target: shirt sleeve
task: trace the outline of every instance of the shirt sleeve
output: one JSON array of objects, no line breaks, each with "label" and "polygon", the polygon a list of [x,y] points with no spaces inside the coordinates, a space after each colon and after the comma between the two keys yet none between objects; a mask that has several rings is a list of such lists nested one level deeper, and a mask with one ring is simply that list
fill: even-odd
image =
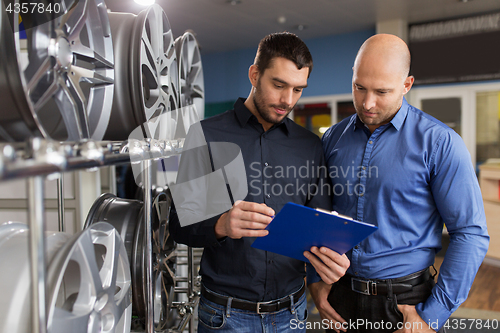
[{"label": "shirt sleeve", "polygon": [[468,152],[462,139],[454,131],[449,131],[440,136],[429,161],[430,179],[431,190],[437,207],[450,236],[450,243],[439,271],[438,281],[427,301],[416,305],[416,310],[424,321],[431,324],[433,329],[439,330],[443,326],[450,316],[466,299],[475,277],[487,251],[489,242],[482,198],[476,175]]},{"label": "shirt sleeve", "polygon": [[321,278],[312,265],[313,264],[307,263],[306,264],[306,279],[307,285],[321,281]]},{"label": "shirt sleeve", "polygon": [[175,242],[187,245],[191,247],[206,247],[213,246],[218,247],[226,239],[217,240],[214,227],[221,215],[216,216],[200,222],[182,227],[180,224],[178,216],[175,209],[175,205],[174,204],[170,212],[169,225],[169,231]]},{"label": "shirt sleeve", "polygon": [[[231,208],[232,204],[229,197],[226,184],[223,178],[211,178],[214,173],[212,156],[201,123],[196,123],[189,129],[180,159],[176,183],[170,186],[173,198],[173,202],[169,222],[169,230],[175,242],[193,247],[221,246],[215,235],[215,224],[223,213]],[[224,207],[217,206],[214,210],[213,198],[217,199]],[[221,198],[221,188],[227,198]],[[215,183],[219,186],[206,186]]]},{"label": "shirt sleeve", "polygon": [[[331,181],[328,174],[325,160],[322,148],[319,145],[317,149],[316,165],[321,166],[318,170],[321,170],[315,179],[312,179],[312,182],[317,185],[311,187],[319,190],[311,194],[306,206],[313,208],[320,208],[330,210],[332,209],[332,200]],[[307,285],[321,281],[320,277],[311,263],[306,263],[306,267]]]}]

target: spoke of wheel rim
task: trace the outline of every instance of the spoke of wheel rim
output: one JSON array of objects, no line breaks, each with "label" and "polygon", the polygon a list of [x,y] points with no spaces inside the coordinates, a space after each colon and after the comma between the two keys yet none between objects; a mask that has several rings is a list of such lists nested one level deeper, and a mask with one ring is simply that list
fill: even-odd
[{"label": "spoke of wheel rim", "polygon": [[162,245],[161,246],[162,250],[165,250],[167,247],[167,243],[169,239],[170,235],[169,236],[168,224],[164,223],[161,228],[163,229],[162,233],[163,233],[162,241]]},{"label": "spoke of wheel rim", "polygon": [[194,42],[191,41],[189,37],[188,38],[187,42],[186,40],[187,45],[187,49],[186,60],[187,64],[186,68],[190,70],[193,66],[194,54],[196,50],[196,46],[195,46]]},{"label": "spoke of wheel rim", "polygon": [[56,308],[54,311],[54,315],[50,331],[50,333],[65,333],[69,332],[82,333],[87,333],[89,320],[91,313],[81,314],[75,314],[64,309]]},{"label": "spoke of wheel rim", "polygon": [[196,85],[194,87],[193,85],[192,93],[191,97],[194,98],[203,98],[204,96],[204,92],[202,88],[200,86]]},{"label": "spoke of wheel rim", "polygon": [[[85,113],[87,100],[84,94],[79,85],[79,83],[71,74],[66,81],[69,85],[69,87],[65,84],[61,86],[63,88],[62,93],[72,106],[71,110],[74,110],[75,118],[78,122],[78,125],[81,130],[81,134],[83,138],[89,138],[89,130],[86,111]],[[68,110],[63,106],[61,105],[60,110]],[[70,128],[72,124],[67,124],[67,127]],[[60,98],[60,102],[63,103],[62,98]]]},{"label": "spoke of wheel rim", "polygon": [[155,40],[154,35],[155,37],[154,31],[155,30],[151,31],[151,39],[148,35],[145,28],[143,29],[142,38],[142,42],[145,47],[145,53],[141,54],[141,56],[145,56],[147,57],[143,58],[143,65],[146,58],[152,68],[156,67],[154,65],[159,56],[158,55],[158,49]]},{"label": "spoke of wheel rim", "polygon": [[88,6],[93,1],[79,1],[77,5],[62,18],[62,21],[71,28],[68,32],[69,36],[79,36],[79,35],[86,23],[87,18],[88,14]]},{"label": "spoke of wheel rim", "polygon": [[168,267],[167,262],[171,259],[172,259],[176,257],[176,253],[174,249],[172,249],[172,251],[163,259],[164,263],[164,266]]},{"label": "spoke of wheel rim", "polygon": [[61,82],[57,82],[61,80],[59,80],[56,78],[44,92],[40,98],[35,102],[34,109],[37,114],[43,106],[60,90],[60,86]]},{"label": "spoke of wheel rim", "polygon": [[[165,265],[166,271],[168,272],[169,276],[173,278],[173,279],[175,278],[175,274],[166,263]],[[169,257],[173,257],[173,253],[172,255],[169,255]]]},{"label": "spoke of wheel rim", "polygon": [[158,278],[160,286],[160,293],[161,309],[163,309],[163,312],[166,312],[166,304],[163,304],[163,298],[167,293],[167,289],[165,284],[165,280],[163,276],[163,272],[159,270],[157,279]]},{"label": "spoke of wheel rim", "polygon": [[94,245],[91,239],[90,232],[84,233],[77,241],[78,245],[81,250],[81,258],[76,258],[80,266],[80,270],[88,272],[89,276],[82,275],[86,278],[90,276],[91,281],[85,281],[89,284],[95,289],[95,294],[98,295],[103,292],[103,284],[97,264],[95,254]]},{"label": "spoke of wheel rim", "polygon": [[111,288],[114,292],[114,288],[116,285],[117,273],[119,258],[120,253],[117,248],[117,237],[119,237],[114,230],[105,233],[100,231],[94,231],[94,244],[98,244],[103,245],[106,249],[105,257],[104,262],[99,273],[103,288],[106,289]]},{"label": "spoke of wheel rim", "polygon": [[159,11],[154,11],[154,17],[155,23],[151,30],[152,36],[152,43],[155,48],[156,53],[155,53],[157,60],[164,52],[163,27],[164,26],[163,17],[163,11],[161,10],[157,10]]},{"label": "spoke of wheel rim", "polygon": [[157,72],[156,74],[156,67],[155,60],[156,56],[150,41],[147,39],[147,35],[144,34],[142,41],[141,54],[142,64],[140,65],[146,65],[156,79]]},{"label": "spoke of wheel rim", "polygon": [[[32,76],[27,84],[27,88],[29,95],[33,89],[34,88],[39,84],[40,80],[46,76],[48,71],[51,69],[50,57],[46,57]],[[24,72],[32,72],[30,71],[30,67],[28,64],[28,69]]]},{"label": "spoke of wheel rim", "polygon": [[199,76],[202,71],[201,64],[197,63],[199,64],[193,64],[191,68],[190,66],[190,70],[187,77],[187,81],[191,83],[195,83]]},{"label": "spoke of wheel rim", "polygon": [[87,104],[87,99],[84,93],[81,89],[80,84],[80,78],[85,77],[88,75],[93,75],[93,72],[76,66],[72,66],[72,72],[74,72],[74,75],[71,74],[67,75],[67,79],[66,82],[69,83],[69,87],[67,87],[68,90],[73,92],[79,100],[83,110]]},{"label": "spoke of wheel rim", "polygon": [[[167,75],[161,75],[159,79],[161,87],[160,91],[163,92],[162,95],[164,101],[167,103],[169,96],[174,96],[177,100],[176,91],[176,81],[178,80],[177,75],[174,68],[176,59],[173,55],[169,57],[162,55],[162,62],[161,73],[165,72],[165,69],[167,69]],[[168,87],[168,93],[164,91],[163,87]]]},{"label": "spoke of wheel rim", "polygon": [[87,63],[92,64],[97,68],[102,68],[113,69],[114,67],[113,63],[108,60],[98,52],[95,50],[82,44],[79,38],[74,39],[69,39],[70,43],[72,43],[71,49],[74,55],[78,60],[83,61]]},{"label": "spoke of wheel rim", "polygon": [[109,61],[106,59],[100,54],[96,52],[94,52],[94,57],[88,61],[94,64],[96,68],[101,69],[114,69],[114,64]]},{"label": "spoke of wheel rim", "polygon": [[[116,304],[116,308],[117,320],[118,320],[122,317],[129,306],[130,306],[131,302],[131,298],[128,293],[123,293],[122,297],[118,299],[115,298]],[[130,289],[130,285],[129,288],[127,289]]]},{"label": "spoke of wheel rim", "polygon": [[166,220],[162,219],[159,227],[159,231],[160,237],[159,242],[158,242],[161,249],[162,250],[164,251],[166,248],[166,246],[168,238],[167,238],[169,234],[168,233],[168,227],[167,223],[163,222],[164,221]]}]

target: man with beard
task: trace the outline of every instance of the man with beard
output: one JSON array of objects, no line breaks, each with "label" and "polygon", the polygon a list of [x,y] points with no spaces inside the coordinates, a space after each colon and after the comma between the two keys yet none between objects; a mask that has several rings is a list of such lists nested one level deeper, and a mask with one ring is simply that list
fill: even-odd
[{"label": "man with beard", "polygon": [[[361,47],[353,64],[352,91],[356,114],[331,127],[322,139],[328,167],[355,166],[361,171],[355,174],[346,173],[332,179],[332,184],[352,184],[352,188],[344,189],[345,195],[334,196],[333,209],[342,214],[377,225],[379,229],[346,254],[351,261],[347,273],[333,285],[308,275],[308,286],[322,317],[337,321],[336,332],[346,323],[347,332],[433,332],[442,329],[448,318],[466,298],[478,269],[486,253],[489,242],[481,194],[470,156],[460,136],[446,125],[408,104],[404,96],[411,89],[414,79],[410,74],[410,53],[404,41],[394,35],[381,34],[370,37]],[[443,223],[447,228],[451,239],[436,284],[429,270],[441,245]]]},{"label": "man with beard", "polygon": [[[296,124],[287,117],[301,96],[313,66],[312,58],[306,45],[295,35],[287,32],[268,35],[261,40],[254,63],[249,69],[249,79],[252,86],[248,98],[238,98],[233,109],[202,121],[201,125],[206,142],[210,150],[210,162],[215,166],[213,144],[220,142],[234,143],[241,149],[249,191],[244,200],[235,202],[229,211],[190,225],[182,226],[174,210],[171,218],[170,230],[175,241],[195,247],[204,247],[200,270],[202,281],[198,332],[290,332],[305,332],[306,304],[304,280],[305,274],[305,265],[302,261],[250,247],[255,238],[267,235],[265,228],[288,201],[316,208],[327,208],[331,206],[330,186],[325,167],[319,172],[321,166],[325,166],[320,140],[316,135]],[[342,256],[327,248],[311,248],[314,255],[309,259],[322,279],[333,283],[343,275],[349,264],[346,255]],[[303,166],[315,168],[299,175],[297,171]],[[189,167],[181,158],[180,173],[185,173],[184,169]],[[310,264],[307,269],[314,270]],[[186,142],[190,140],[189,133]]]}]

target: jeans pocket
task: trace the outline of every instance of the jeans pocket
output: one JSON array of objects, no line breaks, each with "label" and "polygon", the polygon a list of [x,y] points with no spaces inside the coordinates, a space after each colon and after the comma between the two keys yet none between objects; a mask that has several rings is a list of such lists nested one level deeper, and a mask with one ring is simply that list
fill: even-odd
[{"label": "jeans pocket", "polygon": [[307,303],[305,295],[305,293],[299,300],[298,304],[295,307],[295,319],[299,322],[304,322],[307,320],[308,316]]},{"label": "jeans pocket", "polygon": [[207,303],[202,299],[200,299],[198,313],[198,319],[201,324],[206,327],[212,329],[220,329],[224,327],[226,320],[225,315],[225,311],[222,309],[216,308]]}]

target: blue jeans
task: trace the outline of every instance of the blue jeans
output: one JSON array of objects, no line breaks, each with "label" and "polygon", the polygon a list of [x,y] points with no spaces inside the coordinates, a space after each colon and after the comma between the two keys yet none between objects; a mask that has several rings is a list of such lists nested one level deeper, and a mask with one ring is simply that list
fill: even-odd
[{"label": "blue jeans", "polygon": [[199,304],[198,315],[198,333],[213,332],[261,333],[269,333],[273,332],[280,333],[286,332],[295,333],[306,333],[307,308],[306,292],[292,305],[293,311],[288,307],[276,312],[270,312],[259,314],[253,311],[243,310],[232,308],[216,304],[201,296]]}]

